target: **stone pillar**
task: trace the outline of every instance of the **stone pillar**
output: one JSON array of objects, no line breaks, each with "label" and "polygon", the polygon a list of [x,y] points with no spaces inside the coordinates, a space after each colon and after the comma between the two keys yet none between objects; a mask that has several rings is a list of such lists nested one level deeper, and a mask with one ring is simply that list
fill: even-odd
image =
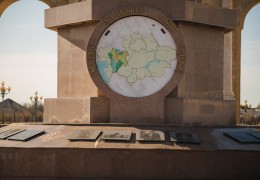
[{"label": "stone pillar", "polygon": [[[223,73],[223,99],[226,100],[234,100],[235,98],[232,85],[232,32],[231,32],[224,34],[224,54]],[[222,3],[223,8],[226,8],[233,9],[232,0],[223,0]]]}]

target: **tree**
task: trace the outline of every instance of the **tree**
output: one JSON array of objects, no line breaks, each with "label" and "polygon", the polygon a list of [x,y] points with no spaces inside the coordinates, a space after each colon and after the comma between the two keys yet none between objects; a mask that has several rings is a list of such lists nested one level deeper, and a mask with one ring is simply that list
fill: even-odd
[{"label": "tree", "polygon": [[252,105],[247,103],[247,100],[245,100],[245,103],[240,105],[240,108],[244,110],[245,114],[249,108],[250,109]]},{"label": "tree", "polygon": [[260,103],[258,103],[257,108],[260,108]]}]

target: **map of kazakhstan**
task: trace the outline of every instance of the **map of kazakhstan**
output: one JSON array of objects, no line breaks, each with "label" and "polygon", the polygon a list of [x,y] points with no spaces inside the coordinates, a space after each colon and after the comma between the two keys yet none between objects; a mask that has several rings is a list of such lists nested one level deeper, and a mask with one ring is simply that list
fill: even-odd
[{"label": "map of kazakhstan", "polygon": [[170,33],[163,25],[151,18],[142,16],[130,16],[116,21],[107,28],[99,39],[96,52],[96,62],[100,76],[106,85],[115,92],[124,96],[131,97],[144,97],[155,93],[164,87],[171,79],[174,73],[177,64],[176,53],[176,47],[175,42]]},{"label": "map of kazakhstan", "polygon": [[122,43],[124,49],[118,49],[111,46],[105,47],[100,49],[97,55],[99,60],[97,62],[98,69],[104,82],[107,83],[110,81],[113,73],[116,73],[121,76],[127,78],[127,82],[131,85],[137,81],[143,79],[147,76],[148,77],[162,77],[165,71],[165,68],[171,68],[171,61],[176,58],[176,50],[166,46],[159,46],[152,34],[144,35],[138,32],[137,32],[124,37]]}]

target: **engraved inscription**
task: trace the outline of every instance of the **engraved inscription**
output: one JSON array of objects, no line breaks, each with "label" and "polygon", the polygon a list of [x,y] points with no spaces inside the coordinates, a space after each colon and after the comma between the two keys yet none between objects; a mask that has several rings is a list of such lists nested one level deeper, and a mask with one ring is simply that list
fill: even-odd
[{"label": "engraved inscription", "polygon": [[[101,20],[92,34],[89,41],[86,54],[87,54],[87,67],[90,75],[96,85],[109,96],[116,95],[110,92],[111,89],[117,93],[127,97],[144,97],[152,94],[152,93],[144,95],[144,87],[139,95],[127,94],[131,88],[135,90],[139,88],[137,81],[149,82],[147,79],[154,76],[164,79],[164,74],[172,73],[169,79],[174,86],[177,85],[185,69],[186,53],[185,44],[182,38],[182,36],[173,20],[162,12],[151,8],[137,5],[132,7],[124,7],[113,11]],[[156,51],[154,58],[151,53],[149,54],[140,54],[141,50],[149,48]],[[157,31],[161,36],[157,39],[157,37],[151,37],[145,34],[147,34],[147,29],[152,32]],[[167,57],[171,57],[174,58],[175,63],[166,62],[164,62]],[[174,48],[166,48],[171,44],[171,37],[174,43]],[[147,26],[148,27],[143,33],[143,26]],[[158,33],[148,33],[152,36],[156,35]],[[174,55],[170,54],[172,49],[174,50]],[[153,48],[156,46],[163,46],[160,48]],[[171,71],[170,67],[174,67],[174,71]],[[156,39],[157,41],[151,41],[152,38]],[[167,73],[163,73],[166,67]],[[169,88],[165,88],[165,92],[167,92]],[[141,39],[139,37],[146,37],[145,39]],[[79,147],[85,145],[80,143]],[[166,39],[163,39],[167,36],[170,36]],[[131,55],[135,52],[134,56]],[[152,20],[146,20],[150,18]],[[146,61],[152,61],[149,63]]]},{"label": "engraved inscription", "polygon": [[95,48],[96,49],[94,45],[89,43],[88,49],[87,49],[88,65],[88,69],[90,73],[96,72],[95,71],[95,50],[96,52]]},{"label": "engraved inscription", "polygon": [[176,71],[181,73],[184,72],[185,60],[186,56],[185,49],[184,47],[180,47],[178,53],[178,61]]},{"label": "engraved inscription", "polygon": [[116,11],[111,15],[108,16],[104,18],[104,22],[106,23],[110,23],[109,24],[116,20],[116,19],[127,16],[132,15],[138,14],[139,15],[143,14],[144,10],[142,7],[126,7],[128,8],[123,8]]},{"label": "engraved inscription", "polygon": [[45,135],[40,138],[43,142],[47,142],[50,141],[64,137],[66,136],[60,131],[58,131],[48,134]]},{"label": "engraved inscription", "polygon": [[173,21],[164,15],[163,14],[160,16],[160,20],[161,22],[168,30],[173,31],[175,30],[176,26]]}]

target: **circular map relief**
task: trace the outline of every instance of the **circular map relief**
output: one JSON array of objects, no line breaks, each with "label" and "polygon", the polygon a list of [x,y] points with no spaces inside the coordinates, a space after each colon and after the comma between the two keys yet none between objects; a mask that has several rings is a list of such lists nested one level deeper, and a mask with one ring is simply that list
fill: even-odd
[{"label": "circular map relief", "polygon": [[144,97],[155,93],[164,87],[169,82],[173,75],[177,64],[176,53],[176,45],[169,31],[162,25],[158,22],[150,18],[142,16],[131,16],[118,20],[107,28],[101,37],[98,43],[96,55],[96,63],[100,74],[105,84],[114,91],[124,96],[131,97]]}]

